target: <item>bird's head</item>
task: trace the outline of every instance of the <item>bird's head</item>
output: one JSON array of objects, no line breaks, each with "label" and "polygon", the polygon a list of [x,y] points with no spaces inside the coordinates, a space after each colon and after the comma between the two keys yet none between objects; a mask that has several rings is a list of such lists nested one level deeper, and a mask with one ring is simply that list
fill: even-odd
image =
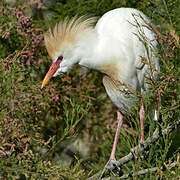
[{"label": "bird's head", "polygon": [[[97,20],[93,17],[89,18],[83,16],[83,17],[78,18],[76,17],[70,20],[66,19],[55,26],[53,30],[50,29],[44,36],[45,44],[48,53],[52,60],[52,63],[42,83],[41,89],[42,88],[48,83],[51,78],[63,73],[67,72],[74,64],[78,63],[79,57],[80,59],[80,54],[78,51],[78,47],[80,43],[81,40],[85,37],[88,32],[92,30],[94,22]],[[84,50],[81,47],[82,51]]]}]

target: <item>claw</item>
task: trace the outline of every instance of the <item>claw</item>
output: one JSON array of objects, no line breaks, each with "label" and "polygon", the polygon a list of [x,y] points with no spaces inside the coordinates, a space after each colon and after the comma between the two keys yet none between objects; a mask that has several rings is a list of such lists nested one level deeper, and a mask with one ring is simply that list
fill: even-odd
[{"label": "claw", "polygon": [[118,174],[120,176],[124,175],[123,174],[122,169],[118,162],[119,161],[113,160],[115,159],[110,159],[107,164],[106,168],[110,171],[116,172],[116,174]]}]

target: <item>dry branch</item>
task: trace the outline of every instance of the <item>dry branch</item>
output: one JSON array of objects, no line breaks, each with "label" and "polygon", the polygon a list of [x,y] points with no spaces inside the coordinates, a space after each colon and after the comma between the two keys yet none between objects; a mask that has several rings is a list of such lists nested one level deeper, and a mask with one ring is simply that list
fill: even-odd
[{"label": "dry branch", "polygon": [[[131,153],[130,151],[129,154],[116,161],[111,162],[106,166],[106,170],[100,171],[91,177],[90,176],[89,180],[100,179],[104,176],[105,176],[108,171],[112,171],[116,169],[116,173],[118,174],[122,173],[122,165],[126,164],[127,163],[131,160],[136,159],[139,155],[144,154],[146,153],[150,146],[156,142],[160,137],[168,135],[175,129],[177,129],[178,125],[180,125],[180,118],[179,120],[175,122],[172,124],[168,125],[168,127],[162,130],[162,132],[160,135],[158,128],[157,128],[151,136],[147,138],[143,145],[141,144],[138,145],[131,149]],[[156,167],[150,171],[152,171],[152,172],[157,170],[157,167]],[[140,174],[136,174],[139,175],[144,174],[139,171]],[[124,175],[119,178],[125,177],[125,175]]]}]

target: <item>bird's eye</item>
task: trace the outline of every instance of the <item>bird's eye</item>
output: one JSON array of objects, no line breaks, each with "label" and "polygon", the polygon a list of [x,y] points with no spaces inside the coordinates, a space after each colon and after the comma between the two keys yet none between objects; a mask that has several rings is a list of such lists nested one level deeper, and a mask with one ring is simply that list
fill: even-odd
[{"label": "bird's eye", "polygon": [[63,60],[63,56],[61,55],[60,55],[57,60],[59,62],[61,62]]}]

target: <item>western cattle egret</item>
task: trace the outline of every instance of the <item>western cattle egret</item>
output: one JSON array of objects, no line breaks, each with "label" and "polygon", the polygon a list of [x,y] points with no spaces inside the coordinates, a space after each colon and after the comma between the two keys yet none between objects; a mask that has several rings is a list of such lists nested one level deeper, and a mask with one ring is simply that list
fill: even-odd
[{"label": "western cattle egret", "polygon": [[[51,78],[65,72],[69,71],[74,64],[97,70],[104,74],[103,83],[107,93],[111,100],[118,108],[117,118],[118,122],[117,128],[110,158],[111,160],[115,159],[115,153],[120,129],[122,125],[122,118],[130,111],[133,106],[136,106],[138,101],[137,94],[143,94],[147,92],[149,84],[145,78],[155,80],[159,70],[159,63],[155,52],[157,44],[155,35],[149,27],[150,21],[142,12],[132,8],[118,8],[105,13],[98,21],[94,28],[93,26],[97,18],[91,17],[89,18],[85,16],[78,18],[66,19],[55,26],[53,30],[49,30],[44,37],[46,48],[53,62],[42,83],[42,88],[46,85]],[[144,110],[143,105],[141,102],[140,115],[141,142],[144,142]]]}]

